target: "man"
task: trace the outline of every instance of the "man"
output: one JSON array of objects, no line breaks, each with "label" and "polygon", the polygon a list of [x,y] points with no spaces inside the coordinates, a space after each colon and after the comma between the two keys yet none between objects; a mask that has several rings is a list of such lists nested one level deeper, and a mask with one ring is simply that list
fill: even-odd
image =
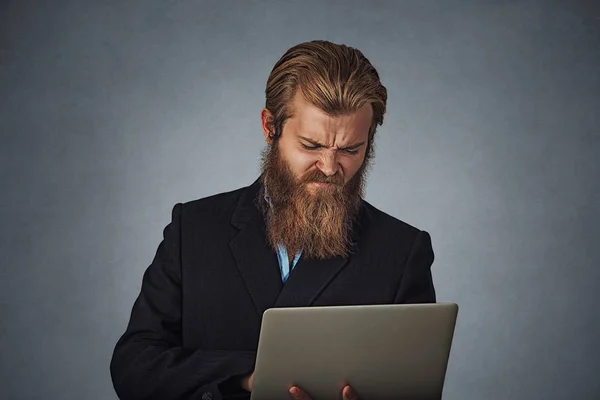
[{"label": "man", "polygon": [[[144,274],[141,291],[134,305],[127,330],[116,345],[111,364],[111,372],[115,390],[121,399],[185,399],[212,400],[232,398],[248,398],[252,389],[253,370],[263,311],[272,307],[282,307],[436,302],[430,269],[434,257],[429,235],[378,210],[363,200],[364,179],[373,155],[373,142],[377,126],[382,124],[386,106],[387,92],[370,62],[356,49],[323,41],[314,41],[291,47],[276,64],[267,82],[265,109],[260,113],[267,146],[263,154],[262,172],[258,180],[248,187],[175,206],[154,259]],[[309,399],[303,388],[291,387],[291,398]],[[342,392],[343,399],[358,398],[348,385]]]}]

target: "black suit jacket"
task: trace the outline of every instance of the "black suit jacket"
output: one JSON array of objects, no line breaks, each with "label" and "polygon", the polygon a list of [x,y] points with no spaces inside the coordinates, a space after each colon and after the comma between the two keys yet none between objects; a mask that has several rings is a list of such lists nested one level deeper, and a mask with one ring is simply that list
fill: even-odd
[{"label": "black suit jacket", "polygon": [[164,239],[159,245],[153,261],[144,274],[141,291],[133,307],[126,331],[116,345],[110,367],[113,383],[118,396],[124,400],[152,399],[169,400],[181,399],[210,400],[249,395],[235,385],[239,377],[253,371],[263,311],[269,308],[282,307],[436,302],[430,269],[434,256],[429,235],[380,211],[364,201],[360,213],[356,251],[347,259],[340,257],[323,261],[301,258],[283,285],[276,253],[267,245],[265,224],[257,205],[260,184],[258,180],[249,187],[174,206],[171,221],[164,230]]}]

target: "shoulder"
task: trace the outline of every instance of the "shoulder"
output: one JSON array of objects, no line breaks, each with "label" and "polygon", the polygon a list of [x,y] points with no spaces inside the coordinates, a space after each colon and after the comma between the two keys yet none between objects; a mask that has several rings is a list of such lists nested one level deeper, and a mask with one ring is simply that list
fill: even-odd
[{"label": "shoulder", "polygon": [[179,203],[173,207],[173,219],[177,217],[183,220],[193,220],[202,219],[203,221],[212,220],[229,219],[241,196],[248,187],[243,187],[230,191],[224,192],[201,198]]},{"label": "shoulder", "polygon": [[235,206],[244,192],[249,187],[242,187],[237,189],[212,195],[207,197],[197,199],[182,203],[183,208],[188,212],[201,211],[216,211]]},{"label": "shoulder", "polygon": [[390,215],[382,211],[365,201],[363,203],[363,214],[360,232],[360,241],[365,248],[389,256],[390,254],[401,259],[406,259],[412,252],[424,251],[428,258],[433,258],[433,253],[430,234],[429,233]]},{"label": "shoulder", "polygon": [[421,231],[420,229],[382,211],[365,201],[363,202],[364,217],[369,226],[370,230],[374,230],[386,235],[391,235],[389,234],[411,237],[417,236]]}]

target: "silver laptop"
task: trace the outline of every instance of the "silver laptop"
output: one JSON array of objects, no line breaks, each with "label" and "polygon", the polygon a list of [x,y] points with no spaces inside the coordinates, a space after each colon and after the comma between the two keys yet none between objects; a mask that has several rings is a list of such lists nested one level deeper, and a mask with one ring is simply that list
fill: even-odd
[{"label": "silver laptop", "polygon": [[429,304],[283,308],[268,309],[264,314],[260,334],[251,400],[279,400],[291,398],[287,390],[296,384],[315,400],[341,399],[342,388],[348,383],[362,400],[417,399],[441,399],[442,391],[459,306],[453,303],[435,303]]}]

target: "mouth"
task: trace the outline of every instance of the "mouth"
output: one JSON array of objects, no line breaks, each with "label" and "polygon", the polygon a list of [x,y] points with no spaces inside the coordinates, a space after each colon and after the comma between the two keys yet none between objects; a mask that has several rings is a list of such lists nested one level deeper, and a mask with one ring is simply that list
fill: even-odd
[{"label": "mouth", "polygon": [[333,188],[335,185],[333,183],[317,182],[310,182],[310,184],[314,187],[321,189],[326,189]]}]

